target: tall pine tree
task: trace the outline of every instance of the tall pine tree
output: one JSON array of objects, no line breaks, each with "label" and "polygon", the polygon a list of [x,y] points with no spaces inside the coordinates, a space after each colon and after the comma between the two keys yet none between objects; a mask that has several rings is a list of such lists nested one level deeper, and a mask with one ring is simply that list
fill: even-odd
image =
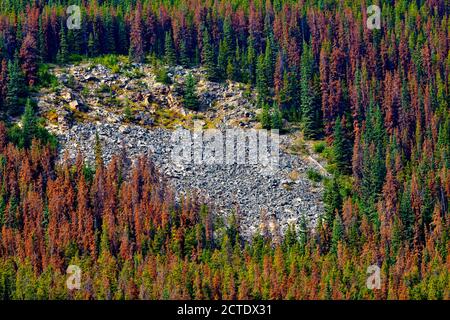
[{"label": "tall pine tree", "polygon": [[301,93],[300,97],[301,105],[301,110],[304,133],[305,137],[310,138],[314,138],[318,136],[320,126],[318,116],[320,105],[316,105],[315,93],[312,91],[316,88],[312,87],[313,66],[314,62],[311,49],[305,42],[303,46],[303,51],[301,59],[301,70],[300,89]]},{"label": "tall pine tree", "polygon": [[197,110],[199,106],[198,95],[197,97],[196,90],[196,81],[191,73],[189,73],[186,78],[185,86],[184,90],[183,99],[184,107],[193,110]]},{"label": "tall pine tree", "polygon": [[333,150],[334,160],[338,173],[343,174],[350,174],[350,164],[351,154],[352,150],[350,142],[346,136],[345,131],[343,127],[341,118],[338,117],[335,122],[334,134],[333,139]]},{"label": "tall pine tree", "polygon": [[171,32],[166,32],[165,35],[165,44],[164,48],[165,58],[165,63],[170,66],[172,66],[176,65],[177,61],[177,59],[176,55],[172,38]]},{"label": "tall pine tree", "polygon": [[59,38],[60,36],[60,44],[57,56],[57,59],[58,63],[62,63],[63,64],[67,62],[68,60],[69,51],[68,50],[68,45],[66,37],[66,33],[65,33],[63,25],[62,25],[60,29]]},{"label": "tall pine tree", "polygon": [[267,77],[266,70],[265,60],[263,55],[260,55],[258,58],[256,73],[256,85],[258,97],[258,103],[261,105],[268,100],[269,92]]},{"label": "tall pine tree", "polygon": [[211,81],[216,81],[219,79],[217,71],[217,67],[215,61],[214,55],[214,51],[209,34],[206,28],[205,27],[203,32],[202,55],[202,61],[204,66],[206,70],[207,79]]},{"label": "tall pine tree", "polygon": [[25,94],[24,78],[19,66],[19,59],[16,54],[16,56],[13,62],[10,61],[8,65],[8,77],[7,92],[5,102],[8,114],[13,116],[19,114],[21,110],[20,111],[19,97],[21,97]]}]

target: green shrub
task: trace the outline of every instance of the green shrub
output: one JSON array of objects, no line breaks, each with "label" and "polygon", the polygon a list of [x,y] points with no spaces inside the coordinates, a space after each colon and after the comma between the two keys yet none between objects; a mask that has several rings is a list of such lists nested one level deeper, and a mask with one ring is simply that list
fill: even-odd
[{"label": "green shrub", "polygon": [[120,72],[120,67],[119,65],[115,65],[111,67],[111,72],[115,74],[121,73]]},{"label": "green shrub", "polygon": [[271,127],[271,118],[270,109],[269,105],[265,103],[262,108],[262,111],[260,115],[259,116],[259,120],[263,129],[270,129]]},{"label": "green shrub", "polygon": [[282,113],[278,107],[274,107],[274,109],[271,116],[271,128],[273,129],[282,130],[283,128],[283,120]]},{"label": "green shrub", "polygon": [[320,154],[324,151],[326,147],[326,143],[322,141],[318,142],[313,145],[313,150],[315,153],[319,153]]},{"label": "green shrub", "polygon": [[316,182],[320,182],[323,178],[321,174],[320,173],[313,169],[308,169],[307,172],[307,177],[312,181]]},{"label": "green shrub", "polygon": [[127,122],[129,122],[133,121],[133,114],[131,109],[129,105],[127,105],[124,109],[124,117]]},{"label": "green shrub", "polygon": [[90,93],[90,91],[88,87],[86,86],[87,87],[83,87],[83,90],[82,88],[81,94],[85,97],[89,95]]},{"label": "green shrub", "polygon": [[109,54],[107,55],[101,56],[96,58],[93,60],[95,64],[99,64],[104,66],[112,70],[116,68],[119,63],[119,59],[117,55]]},{"label": "green shrub", "polygon": [[139,79],[144,77],[145,76],[144,72],[141,71],[140,68],[134,68],[130,70],[125,72],[125,76],[131,79]]},{"label": "green shrub", "polygon": [[112,88],[108,85],[104,83],[105,84],[101,84],[97,90],[97,93],[110,93],[112,92]]},{"label": "green shrub", "polygon": [[57,77],[54,75],[49,71],[50,69],[48,65],[46,64],[40,64],[38,68],[38,87],[47,88],[55,88],[59,85]]},{"label": "green shrub", "polygon": [[322,153],[321,156],[328,160],[330,167],[331,165],[332,160],[333,162],[333,149],[329,147],[326,147]]},{"label": "green shrub", "polygon": [[69,61],[73,63],[77,63],[82,62],[85,58],[85,56],[84,55],[76,54],[70,54],[69,59]]},{"label": "green shrub", "polygon": [[156,75],[156,81],[167,85],[172,83],[172,82],[168,74],[168,72],[167,68],[163,67],[159,68],[157,68],[155,73]]},{"label": "green shrub", "polygon": [[250,99],[252,95],[252,89],[250,85],[246,85],[243,94],[245,98]]}]

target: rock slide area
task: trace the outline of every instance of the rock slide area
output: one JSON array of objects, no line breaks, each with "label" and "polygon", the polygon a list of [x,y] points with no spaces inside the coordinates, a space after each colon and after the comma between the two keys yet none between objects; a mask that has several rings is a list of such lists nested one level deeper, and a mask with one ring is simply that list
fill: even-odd
[{"label": "rock slide area", "polygon": [[[178,195],[198,189],[200,194],[208,200],[216,214],[227,216],[234,210],[238,210],[243,235],[249,238],[261,229],[262,215],[273,235],[284,232],[289,224],[297,225],[301,216],[305,216],[312,225],[323,210],[322,198],[323,188],[321,184],[308,180],[306,173],[308,169],[317,169],[318,163],[288,152],[293,139],[290,135],[281,135],[281,149],[277,169],[269,175],[262,164],[214,164],[174,163],[172,158],[173,140],[173,130],[177,128],[191,128],[194,120],[201,120],[207,128],[215,128],[222,130],[229,128],[239,128],[245,130],[259,127],[256,119],[258,112],[254,104],[255,97],[245,85],[234,83],[218,84],[205,81],[203,71],[199,69],[188,70],[198,79],[198,93],[201,106],[198,112],[183,109],[180,88],[188,71],[180,67],[170,69],[169,74],[174,84],[164,85],[157,82],[150,67],[143,65],[130,65],[115,73],[101,65],[81,64],[53,70],[61,85],[52,90],[44,89],[36,97],[41,115],[46,118],[48,129],[57,135],[61,145],[61,154],[67,153],[72,160],[81,151],[91,163],[94,158],[94,148],[97,134],[101,142],[104,160],[108,162],[114,154],[125,151],[129,159],[134,160],[140,155],[148,155],[173,186]],[[244,152],[248,155],[248,144],[244,144]]]}]

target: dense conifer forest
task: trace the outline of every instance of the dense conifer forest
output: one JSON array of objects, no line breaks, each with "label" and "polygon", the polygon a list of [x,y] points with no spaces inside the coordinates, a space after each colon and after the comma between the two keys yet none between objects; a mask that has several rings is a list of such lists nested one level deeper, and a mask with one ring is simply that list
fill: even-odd
[{"label": "dense conifer forest", "polygon": [[[0,298],[7,299],[450,299],[450,218],[449,214],[450,168],[450,38],[449,3],[444,0],[376,0],[381,9],[381,29],[369,30],[366,26],[368,2],[348,0],[162,0],[48,1],[2,0],[0,6],[0,157]],[[45,130],[31,97],[48,79],[47,64],[63,64],[108,54],[125,55],[136,64],[158,59],[167,65],[202,66],[210,81],[223,82],[227,79],[248,84],[257,92],[258,105],[262,110],[261,125],[266,128],[282,128],[284,121],[298,124],[307,139],[324,139],[332,153],[330,166],[332,177],[325,182],[325,212],[314,228],[302,221],[300,228],[291,228],[281,237],[272,238],[264,228],[249,242],[240,237],[239,211],[225,222],[213,215],[201,195],[194,194],[179,200],[148,158],[139,158],[132,165],[125,155],[117,155],[108,165],[98,156],[94,165],[86,164],[81,153],[75,162],[57,160],[57,140]],[[67,265],[79,265],[84,273],[81,290],[66,289]],[[371,264],[381,267],[381,289],[371,290],[366,286],[367,269]],[[77,3],[81,8],[81,29],[68,29],[66,7]],[[185,102],[196,109],[195,80],[190,77]]]}]

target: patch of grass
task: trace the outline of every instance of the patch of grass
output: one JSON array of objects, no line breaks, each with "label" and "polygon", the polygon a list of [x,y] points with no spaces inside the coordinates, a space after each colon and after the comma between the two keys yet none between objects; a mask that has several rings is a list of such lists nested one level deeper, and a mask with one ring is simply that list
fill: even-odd
[{"label": "patch of grass", "polygon": [[202,114],[193,114],[192,117],[193,120],[204,120],[205,118],[206,117]]},{"label": "patch of grass", "polygon": [[200,120],[204,121],[204,129],[217,129],[219,124],[221,123],[223,119],[223,115],[219,114],[211,118],[207,118],[202,114],[197,114],[194,116],[193,114],[189,122],[189,126],[193,128],[194,122],[192,121],[196,120]]},{"label": "patch of grass", "polygon": [[97,90],[95,91],[100,94],[101,93],[110,93],[112,92],[112,88],[106,84],[104,83],[105,84],[101,84]]},{"label": "patch of grass", "polygon": [[155,113],[155,124],[162,127],[168,129],[172,129],[176,127],[174,126],[181,124],[185,119],[185,117],[181,114],[173,110],[164,108],[159,108]]},{"label": "patch of grass", "polygon": [[293,181],[296,181],[300,179],[300,173],[296,170],[291,171],[288,175],[289,179]]},{"label": "patch of grass", "polygon": [[205,129],[216,129],[221,120],[221,118],[216,118],[212,120],[206,120],[205,123]]},{"label": "patch of grass", "polygon": [[144,77],[145,75],[143,71],[142,72],[140,68],[132,68],[132,69],[125,72],[125,76],[131,79],[139,79]]},{"label": "patch of grass", "polygon": [[118,98],[114,96],[110,97],[108,97],[104,99],[105,104],[115,108],[116,107],[120,106],[120,100],[116,99]]},{"label": "patch of grass", "polygon": [[81,92],[82,96],[86,97],[87,96],[90,94],[90,91],[88,87],[86,86],[84,87],[83,88]]},{"label": "patch of grass", "polygon": [[118,93],[116,92],[120,91],[120,86],[119,86],[116,84],[112,84],[111,86],[111,90],[115,93]]},{"label": "patch of grass", "polygon": [[74,110],[73,113],[73,119],[77,122],[85,122],[89,120],[89,117],[84,113],[77,110]]},{"label": "patch of grass", "polygon": [[93,61],[95,64],[99,64],[104,66],[112,70],[112,69],[117,67],[119,63],[119,58],[117,55],[109,54],[107,55],[106,55],[94,58]]},{"label": "patch of grass", "polygon": [[329,163],[325,165],[325,167],[326,171],[332,174],[334,174],[336,171],[336,165],[334,164]]},{"label": "patch of grass", "polygon": [[120,67],[119,65],[115,65],[111,67],[111,72],[116,74],[120,73]]},{"label": "patch of grass", "polygon": [[133,107],[133,102],[127,97],[122,98],[124,99],[118,99],[120,106],[124,108],[125,109],[127,107],[131,107],[129,108]]},{"label": "patch of grass", "polygon": [[322,181],[323,177],[319,172],[313,169],[308,169],[307,172],[307,176],[311,181],[318,182]]},{"label": "patch of grass", "polygon": [[293,142],[291,146],[291,153],[299,155],[300,154],[308,154],[306,144],[303,137],[302,136],[298,136]]},{"label": "patch of grass", "polygon": [[332,163],[334,158],[333,151],[332,147],[329,147],[327,146],[322,153],[321,156],[326,159],[329,163]]},{"label": "patch of grass", "polygon": [[326,143],[324,141],[320,141],[315,143],[314,142],[313,149],[314,152],[319,154],[323,153],[326,147]]},{"label": "patch of grass", "polygon": [[44,116],[50,123],[54,124],[58,122],[58,115],[55,109],[52,109],[47,112],[46,112]]}]

